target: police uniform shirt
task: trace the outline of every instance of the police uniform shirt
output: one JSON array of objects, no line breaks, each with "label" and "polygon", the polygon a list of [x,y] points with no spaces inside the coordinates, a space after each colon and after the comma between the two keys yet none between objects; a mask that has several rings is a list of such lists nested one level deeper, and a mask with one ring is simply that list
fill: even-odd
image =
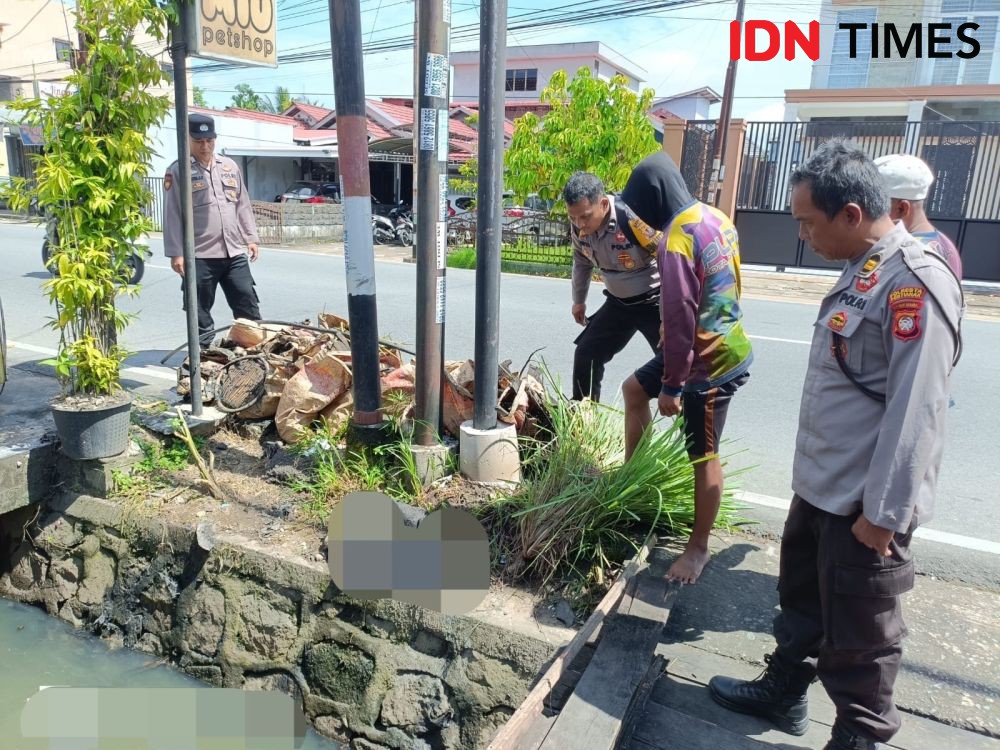
[{"label": "police uniform shirt", "polygon": [[648,293],[659,288],[660,279],[656,261],[656,251],[663,232],[655,231],[646,224],[622,201],[609,196],[610,214],[607,224],[592,235],[581,236],[575,226],[571,226],[571,237],[574,248],[572,279],[572,299],[574,304],[585,303],[594,267],[598,269],[610,294],[620,299],[627,299]]},{"label": "police uniform shirt", "polygon": [[[240,169],[231,158],[214,155],[212,164],[207,169],[192,156],[191,163],[192,197],[195,255],[205,259],[234,257],[245,253],[248,243],[259,244],[251,203],[244,186]],[[168,169],[164,179],[165,202],[164,233],[165,256],[170,257],[183,255],[183,232],[178,163],[174,162]]]},{"label": "police uniform shirt", "polygon": [[[946,264],[907,232],[900,223],[857,261],[850,263],[822,302],[815,326],[801,402],[792,484],[794,492],[819,509],[846,516],[861,508],[870,523],[903,534],[930,519],[944,439],[944,421],[949,402],[949,380],[960,346],[959,329],[963,306],[961,288]],[[885,398],[883,402],[864,394],[837,363],[837,346],[845,365],[860,385]]]}]

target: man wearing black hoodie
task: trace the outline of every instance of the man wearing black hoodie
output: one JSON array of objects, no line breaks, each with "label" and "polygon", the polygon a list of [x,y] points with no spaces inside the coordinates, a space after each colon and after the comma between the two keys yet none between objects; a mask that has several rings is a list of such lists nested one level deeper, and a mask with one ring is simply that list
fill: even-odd
[{"label": "man wearing black hoodie", "polygon": [[621,197],[644,222],[662,233],[656,255],[660,284],[660,312],[662,319],[662,351],[633,374],[623,385],[625,404],[626,458],[630,457],[651,422],[649,400],[657,398],[660,415],[673,416],[683,413],[689,455],[694,463],[695,523],[684,553],[670,567],[668,578],[694,584],[710,557],[709,538],[722,499],[723,477],[718,448],[730,401],[738,388],[748,380],[753,351],[741,324],[739,244],[734,225],[724,213],[691,197],[676,166],[664,151],[646,157],[633,171]]}]

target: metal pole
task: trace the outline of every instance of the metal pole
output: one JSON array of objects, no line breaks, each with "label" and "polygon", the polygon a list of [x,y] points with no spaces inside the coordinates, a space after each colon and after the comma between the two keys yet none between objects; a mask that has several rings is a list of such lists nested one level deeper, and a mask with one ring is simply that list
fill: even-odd
[{"label": "metal pole", "polygon": [[202,413],[202,402],[200,350],[197,316],[197,294],[191,180],[191,156],[188,130],[187,77],[187,51],[185,30],[186,14],[181,13],[180,21],[171,28],[171,50],[173,65],[179,182],[174,188],[179,190],[183,227],[183,243],[184,273],[183,282],[184,296],[188,303],[186,313],[189,367],[191,391],[191,414],[199,417]]},{"label": "metal pole", "polygon": [[450,19],[445,19],[443,0],[417,0],[419,39],[417,108],[414,114],[419,132],[418,173],[417,273],[415,411],[414,444],[428,446],[437,444],[441,418],[445,297],[445,260],[447,236],[447,185],[449,74],[448,44]]},{"label": "metal pole", "polygon": [[503,188],[503,138],[507,0],[484,0],[481,6],[479,105],[479,163],[477,197],[475,360],[475,383],[484,385],[475,389],[473,427],[480,430],[494,429],[497,424],[497,389],[499,354],[499,301],[501,270],[501,199]]},{"label": "metal pole", "polygon": [[343,187],[345,263],[346,268],[353,379],[354,408],[348,440],[357,446],[380,442],[383,423],[380,407],[379,355],[374,257],[371,223],[371,197],[368,155],[367,125],[362,52],[360,0],[329,0],[329,7],[339,160]]},{"label": "metal pole", "polygon": [[[726,143],[729,129],[737,68],[737,59],[731,59],[728,66],[721,106],[718,129],[715,135],[715,152],[713,162],[713,173],[712,186],[714,195],[710,196],[714,206],[718,207],[721,200],[722,184],[725,174],[724,164]],[[741,34],[744,14],[745,0],[738,0],[736,18],[736,22],[740,24]]]}]

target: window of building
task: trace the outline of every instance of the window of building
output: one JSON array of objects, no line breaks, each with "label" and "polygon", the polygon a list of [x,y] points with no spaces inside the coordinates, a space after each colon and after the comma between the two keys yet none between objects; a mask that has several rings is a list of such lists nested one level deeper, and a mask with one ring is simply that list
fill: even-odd
[{"label": "window of building", "polygon": [[[1000,19],[1000,0],[942,0],[942,22],[951,24],[950,42],[946,45],[938,45],[938,49],[952,52],[952,58],[935,58],[932,78],[932,85],[989,84],[995,54],[998,26]],[[954,54],[969,47],[954,34],[959,25],[968,22],[976,23],[980,27],[971,33],[980,44],[980,53],[970,60],[958,57]]]},{"label": "window of building", "polygon": [[537,91],[538,69],[506,69],[506,79],[505,90],[509,92],[514,91]]},{"label": "window of building", "polygon": [[840,24],[851,23],[873,24],[876,20],[876,9],[871,8],[837,11],[837,29],[834,36],[827,86],[831,88],[861,88],[867,86],[871,52],[871,36],[863,30],[855,32],[856,46],[854,59],[850,55],[850,31],[839,28]]},{"label": "window of building", "polygon": [[73,53],[73,48],[71,43],[65,40],[59,39],[53,39],[57,61],[71,62]]}]

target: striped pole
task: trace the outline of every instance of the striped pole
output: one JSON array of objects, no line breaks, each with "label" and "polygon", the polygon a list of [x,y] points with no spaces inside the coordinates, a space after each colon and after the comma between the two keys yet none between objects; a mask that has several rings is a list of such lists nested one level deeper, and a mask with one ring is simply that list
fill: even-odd
[{"label": "striped pole", "polygon": [[380,393],[378,336],[374,256],[371,223],[371,197],[369,173],[367,125],[362,52],[362,32],[359,0],[329,0],[329,6],[338,149],[344,212],[345,235],[344,239],[353,379],[354,409],[348,440],[358,445],[371,445],[380,441],[382,430]]}]

